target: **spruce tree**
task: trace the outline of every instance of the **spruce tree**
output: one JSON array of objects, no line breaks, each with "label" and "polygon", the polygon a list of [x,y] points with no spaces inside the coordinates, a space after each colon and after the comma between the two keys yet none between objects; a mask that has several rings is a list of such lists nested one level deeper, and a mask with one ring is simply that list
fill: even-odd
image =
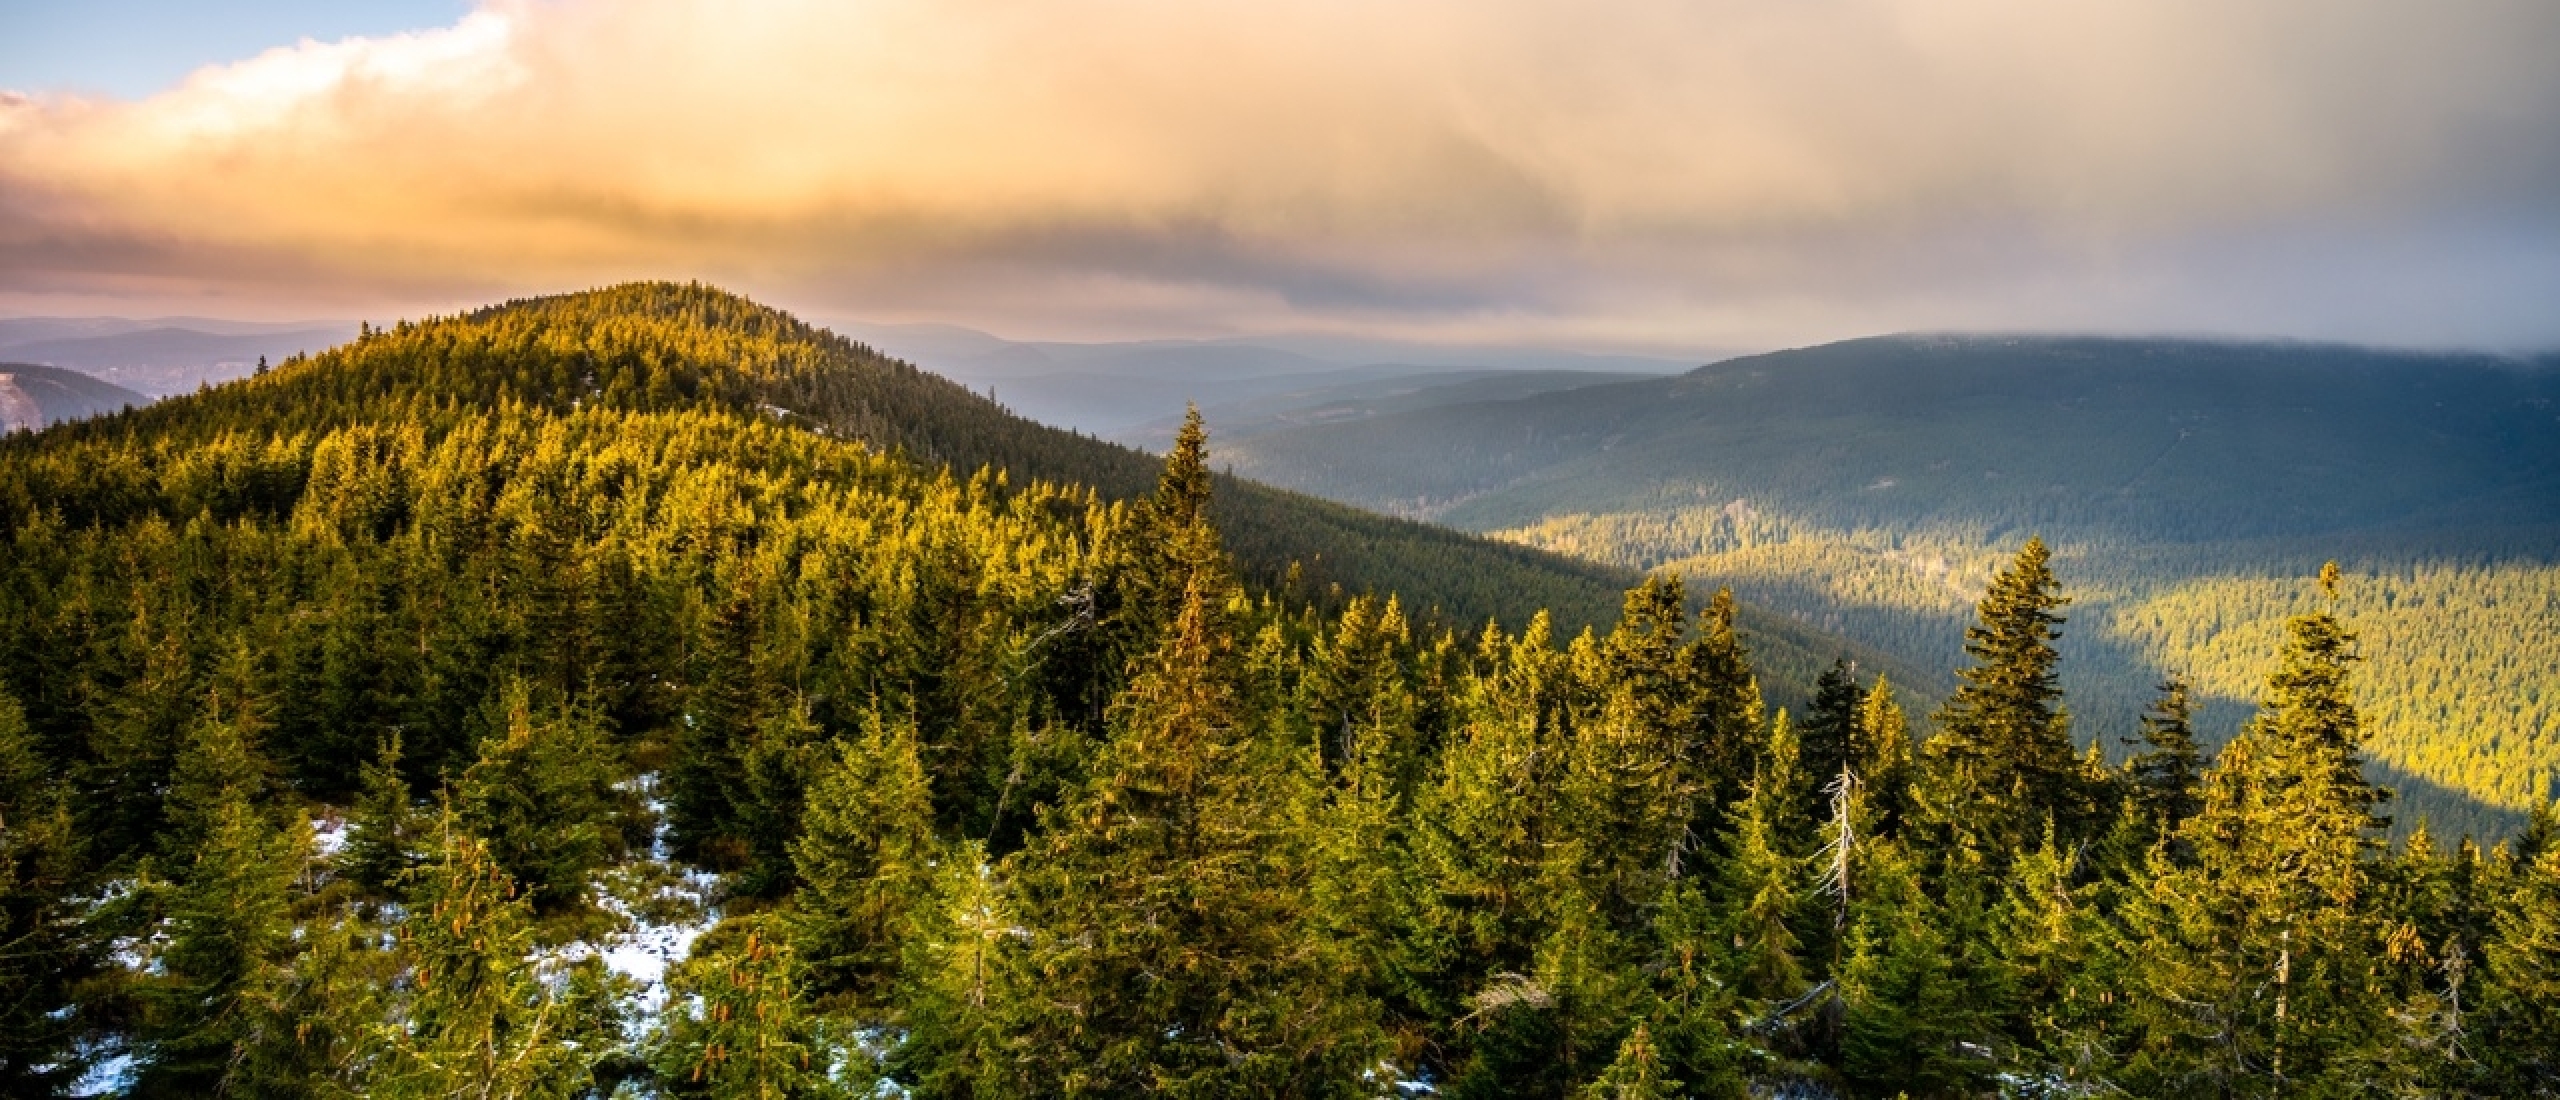
[{"label": "spruce tree", "polygon": [[2560,796],[2547,795],[2529,806],[2525,827],[2515,838],[2509,850],[2519,866],[2534,864],[2545,853],[2560,849]]},{"label": "spruce tree", "polygon": [[741,825],[741,805],[750,798],[745,779],[745,752],[759,721],[765,692],[756,659],[761,613],[752,582],[734,567],[725,579],[732,592],[711,610],[697,638],[687,704],[672,733],[664,779],[672,836],[678,855],[714,867],[730,870],[744,864],[747,853]]},{"label": "spruce tree", "polygon": [[384,948],[381,927],[353,914],[309,920],[300,930],[302,946],[289,965],[269,968],[241,997],[241,1038],[224,1083],[230,1095],[269,1097],[329,1097],[361,1095],[385,1007],[385,990],[395,979],[393,954]]},{"label": "spruce tree", "polygon": [[815,1057],[815,1024],[802,1001],[797,957],[786,937],[766,919],[738,918],[725,923],[698,943],[692,956],[669,974],[669,989],[674,996],[657,1058],[659,1074],[684,1095],[704,1095],[719,1100],[776,1100],[807,1095],[825,1078],[822,1065]]},{"label": "spruce tree", "polygon": [[1008,907],[1007,885],[995,877],[982,845],[964,840],[938,865],[928,903],[907,943],[905,970],[908,980],[902,1014],[907,1040],[891,1053],[892,1069],[928,1096],[1019,1095],[1032,1091],[1032,1078],[1008,1056],[1004,991],[1030,984],[1019,972],[1025,957],[1016,931],[1023,927]]},{"label": "spruce tree", "polygon": [[1204,423],[1196,405],[1189,406],[1161,472],[1151,505],[1153,522],[1159,532],[1181,540],[1195,540],[1212,529],[1208,512],[1212,497],[1213,481],[1207,458],[1207,436]]},{"label": "spruce tree", "polygon": [[590,1029],[544,981],[530,955],[534,946],[531,907],[482,841],[471,837],[449,812],[439,823],[433,862],[420,869],[406,902],[407,916],[397,927],[398,995],[377,1038],[383,1049],[369,1069],[363,1094],[395,1100],[477,1096],[564,1097],[579,1095],[593,1083],[593,1064],[611,1051],[580,1048],[570,1037]]},{"label": "spruce tree", "polygon": [[1664,731],[1666,736],[1694,737],[1700,701],[1687,656],[1687,617],[1685,587],[1677,577],[1656,574],[1624,594],[1620,618],[1606,638],[1603,649],[1605,668],[1599,679],[1611,689],[1624,693],[1636,720]]},{"label": "spruce tree", "polygon": [[181,866],[192,858],[212,829],[214,816],[233,799],[248,805],[262,805],[272,780],[272,769],[258,745],[266,724],[251,682],[254,671],[245,649],[224,661],[194,720],[187,726],[183,743],[174,762],[164,810],[166,824],[159,837],[163,854]]},{"label": "spruce tree", "polygon": [[2175,835],[2193,854],[2191,864],[2174,863],[2158,848],[2125,911],[2133,936],[2131,1025],[2139,1036],[2127,1075],[2159,1090],[2282,1090],[2358,1074],[2357,1045],[2380,1031],[2385,1007],[2378,999],[2385,944],[2376,904],[2375,837],[2384,822],[2372,813],[2383,795],[2361,775],[2361,725],[2350,697],[2348,674],[2354,638],[2326,609],[2290,620],[2287,644],[2256,716],[2206,773],[2202,806]]},{"label": "spruce tree", "polygon": [[1681,655],[1681,682],[1689,694],[1690,741],[1683,748],[1684,784],[1691,793],[1690,838],[1706,849],[1715,843],[1724,824],[1726,808],[1741,797],[1762,748],[1767,716],[1747,651],[1736,627],[1737,606],[1729,588],[1718,588],[1699,614],[1697,629]]},{"label": "spruce tree", "polygon": [[[1461,685],[1457,727],[1439,755],[1434,779],[1417,800],[1410,827],[1411,848],[1422,891],[1422,927],[1410,932],[1414,952],[1438,956],[1436,993],[1444,1021],[1464,1014],[1458,1006],[1488,975],[1529,971],[1531,952],[1550,914],[1547,868],[1562,834],[1558,816],[1559,760],[1568,717],[1562,700],[1569,690],[1561,657],[1550,646],[1550,620],[1542,614],[1515,640],[1488,626],[1477,652],[1477,671]],[[1439,1041],[1455,1047],[1465,1036],[1443,1024]]]},{"label": "spruce tree", "polygon": [[1667,1100],[1684,1095],[1682,1082],[1669,1075],[1647,1026],[1640,1023],[1620,1044],[1615,1058],[1599,1077],[1578,1091],[1578,1096],[1592,1100]]},{"label": "spruce tree", "polygon": [[418,862],[420,818],[401,770],[402,744],[397,731],[383,739],[375,757],[360,770],[357,799],[351,808],[346,843],[336,860],[343,874],[367,892],[379,897],[394,896],[404,874]]},{"label": "spruce tree", "polygon": [[[1305,934],[1329,944],[1346,981],[1376,994],[1388,1026],[1416,1045],[1442,1007],[1430,977],[1441,953],[1415,944],[1411,934],[1426,921],[1425,887],[1411,848],[1410,808],[1420,758],[1409,692],[1390,665],[1351,729],[1339,774],[1327,776],[1317,753],[1268,737],[1252,748],[1248,766],[1265,777],[1288,802],[1292,850],[1283,859],[1306,868],[1309,921]],[[1390,602],[1387,618],[1397,634],[1402,632],[1401,615]]]},{"label": "spruce tree", "polygon": [[593,714],[575,704],[539,711],[530,686],[511,680],[496,704],[502,735],[483,743],[480,760],[462,775],[457,791],[457,808],[463,823],[486,842],[489,853],[537,912],[557,913],[585,905],[591,876],[620,852],[613,752]]},{"label": "spruce tree", "polygon": [[1938,733],[1927,742],[1929,811],[1936,824],[1961,834],[1997,867],[2032,847],[2048,818],[2058,822],[2066,838],[2077,840],[2096,814],[2062,708],[2057,672],[2060,608],[2067,603],[2050,568],[2050,554],[2040,538],[2031,538],[1991,583],[1965,636],[1970,666],[1959,671],[1960,684],[1934,717]]},{"label": "spruce tree", "polygon": [[2159,685],[2159,696],[2142,719],[2140,740],[2127,740],[2128,746],[2141,746],[2125,766],[2135,787],[2138,804],[2162,832],[2172,832],[2200,808],[2199,784],[2204,759],[2192,725],[2191,690],[2183,678],[2173,674]]},{"label": "spruce tree", "polygon": [[1343,612],[1330,636],[1319,638],[1299,686],[1305,710],[1318,736],[1317,744],[1329,768],[1339,771],[1347,767],[1356,740],[1368,743],[1366,766],[1391,783],[1398,797],[1409,796],[1417,780],[1421,762],[1415,719],[1415,701],[1401,665],[1399,650],[1411,644],[1410,630],[1399,604],[1391,598],[1382,607],[1366,596],[1355,598]]},{"label": "spruce tree", "polygon": [[2517,867],[2496,913],[2496,933],[2484,947],[2485,973],[2473,1047],[2490,1072],[2484,1091],[2504,1095],[2527,1096],[2560,1093],[2560,850],[2543,850],[2530,863]]},{"label": "spruce tree", "polygon": [[2113,967],[2105,956],[2107,935],[2094,886],[2081,883],[2075,852],[2059,847],[2053,829],[2047,829],[2042,845],[2013,864],[1994,918],[1992,948],[2000,962],[2000,1002],[2011,1036],[2026,1055],[2019,1059],[2023,1071],[2086,1083],[2113,1067],[2104,1045],[2107,1017],[2103,1005]]},{"label": "spruce tree", "polygon": [[778,707],[760,723],[745,749],[742,769],[747,797],[739,805],[739,824],[748,859],[739,879],[741,893],[774,898],[789,892],[798,881],[790,847],[801,834],[810,779],[827,763],[828,749],[823,733],[813,721],[806,698]]},{"label": "spruce tree", "polygon": [[83,838],[71,812],[66,785],[54,779],[16,699],[0,685],[0,1095],[44,1096],[64,1090],[88,1069],[88,1059],[77,1040],[101,1023],[80,1002],[82,988],[104,968],[103,945],[85,908],[72,898],[82,875]]},{"label": "spruce tree", "polygon": [[[1802,770],[1812,790],[1824,788],[1845,772],[1855,773],[1862,782],[1872,779],[1868,762],[1871,755],[1862,726],[1865,696],[1857,681],[1854,666],[1844,657],[1838,659],[1818,677],[1814,696],[1796,733],[1802,746]],[[1810,802],[1803,810],[1808,813],[1819,812]]]},{"label": "spruce tree", "polygon": [[[2391,823],[2376,812],[2391,792],[2368,781],[2363,772],[2363,726],[2350,690],[2350,666],[2361,659],[2355,652],[2356,637],[2330,612],[2322,611],[2288,620],[2286,648],[2279,669],[2271,676],[2252,732],[2266,744],[2280,802],[2304,815],[2294,822],[2306,838],[2320,844],[2328,872],[2344,876],[2360,870],[2359,861],[2375,847],[2375,832]],[[2323,585],[2334,585],[2335,563],[2324,568]]]},{"label": "spruce tree", "polygon": [[1140,569],[1132,579],[1137,590],[1127,625],[1136,655],[1152,648],[1180,615],[1187,588],[1196,578],[1223,598],[1223,583],[1208,578],[1225,575],[1226,567],[1219,535],[1210,518],[1214,480],[1208,461],[1207,431],[1196,406],[1190,406],[1161,470],[1154,495],[1143,503],[1138,531]]},{"label": "spruce tree", "polygon": [[1731,952],[1727,970],[1737,991],[1767,1006],[1791,1000],[1802,993],[1807,983],[1801,957],[1803,944],[1794,930],[1804,907],[1805,867],[1800,846],[1792,841],[1792,808],[1803,801],[1797,766],[1798,755],[1787,716],[1782,710],[1773,724],[1769,748],[1742,801],[1733,808],[1721,891]]},{"label": "spruce tree", "polygon": [[1571,868],[1614,929],[1635,928],[1664,885],[1681,873],[1689,843],[1692,793],[1681,768],[1682,731],[1648,719],[1644,701],[1624,688],[1613,692],[1597,710],[1576,723],[1565,753],[1558,812],[1562,826],[1583,845],[1580,857]]},{"label": "spruce tree", "polygon": [[1735,1034],[1739,1000],[1718,965],[1725,957],[1724,923],[1702,878],[1676,882],[1660,904],[1643,943],[1642,971],[1652,979],[1641,1026],[1665,1081],[1680,1081],[1691,1096],[1735,1095],[1743,1091],[1745,1072],[1757,1065],[1754,1053]]},{"label": "spruce tree", "polygon": [[184,862],[194,838],[168,837],[165,828],[166,799],[176,756],[194,737],[190,725],[206,700],[190,639],[192,625],[183,610],[164,610],[157,614],[136,617],[129,627],[98,643],[116,669],[91,688],[96,697],[86,706],[87,750],[72,766],[72,783],[84,796],[71,807],[94,853],[103,858],[150,853]]},{"label": "spruce tree", "polygon": [[791,934],[814,996],[844,999],[865,1016],[886,1020],[903,951],[931,903],[936,846],[928,780],[919,760],[916,732],[910,719],[885,717],[876,706],[865,713],[859,735],[841,740],[810,782],[801,833],[789,850],[801,886],[789,905]]},{"label": "spruce tree", "polygon": [[1627,1036],[1647,1006],[1650,994],[1630,942],[1612,931],[1598,906],[1566,880],[1559,882],[1553,923],[1538,945],[1530,972],[1494,974],[1469,1000],[1468,1020],[1475,1025],[1466,1061],[1454,1070],[1443,1093],[1458,1100],[1511,1096],[1568,1097],[1590,1086],[1616,1059]]},{"label": "spruce tree", "polygon": [[1371,1010],[1309,930],[1306,893],[1267,778],[1249,768],[1250,735],[1237,711],[1230,638],[1219,607],[1194,579],[1170,634],[1116,709],[1113,734],[1086,788],[1051,817],[1045,835],[1004,863],[1018,912],[1029,926],[1028,959],[1001,995],[1001,1030],[1034,1092],[1080,1095],[1141,1089],[1328,1095],[1347,1090],[1380,1053]]},{"label": "spruce tree", "polygon": [[1913,787],[1919,780],[1909,725],[1892,686],[1882,674],[1864,696],[1859,717],[1859,727],[1867,755],[1860,776],[1878,836],[1900,836],[1916,805]]},{"label": "spruce tree", "polygon": [[1963,940],[1969,923],[1959,908],[1935,903],[1922,889],[1914,857],[1897,841],[1884,841],[1870,847],[1865,887],[1847,935],[1844,960],[1836,979],[1843,1014],[1838,1069],[1856,1094],[1874,1096],[1950,1097],[1976,1094],[1993,1067],[1986,1044],[1993,1034],[1992,1005],[1979,995],[1981,983],[1970,979]]},{"label": "spruce tree", "polygon": [[174,801],[172,807],[205,824],[194,858],[172,890],[166,906],[168,944],[158,957],[160,973],[141,990],[143,1049],[134,1094],[145,1097],[210,1095],[224,1090],[248,1033],[247,994],[289,962],[295,946],[289,892],[309,860],[309,828],[298,815],[282,827],[236,788],[217,793],[210,808]]},{"label": "spruce tree", "polygon": [[2411,830],[2399,859],[2385,861],[2378,874],[2380,890],[2372,905],[2380,941],[2380,964],[2367,980],[2384,1013],[2375,1033],[2339,1052],[2333,1075],[2397,1095],[2431,1095],[2467,1084],[2477,1066],[2471,1057],[2468,1010],[2475,1007],[2479,989],[2471,979],[2477,967],[2476,939],[2465,939],[2454,860],[2438,850],[2426,821],[2422,819]]}]

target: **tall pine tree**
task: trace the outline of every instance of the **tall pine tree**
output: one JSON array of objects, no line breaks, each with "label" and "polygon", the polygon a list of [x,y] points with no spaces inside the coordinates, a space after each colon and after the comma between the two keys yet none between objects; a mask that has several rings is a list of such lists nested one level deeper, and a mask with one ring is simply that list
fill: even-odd
[{"label": "tall pine tree", "polygon": [[2126,745],[2140,747],[2124,767],[2131,786],[2135,812],[2140,814],[2150,836],[2173,833],[2201,808],[2200,779],[2205,762],[2193,726],[2193,707],[2190,689],[2182,677],[2172,675],[2161,683],[2157,700],[2142,718],[2139,740],[2128,740]]},{"label": "tall pine tree", "polygon": [[80,1003],[79,991],[104,969],[103,945],[92,921],[73,895],[82,876],[83,837],[72,816],[66,785],[53,778],[16,698],[0,686],[0,1094],[42,1096],[66,1089],[89,1065],[79,1040],[104,1023]]},{"label": "tall pine tree", "polygon": [[1976,624],[1967,629],[1965,650],[1972,663],[1959,672],[1960,685],[1935,715],[1936,735],[1927,742],[1928,809],[1933,820],[1998,866],[2033,847],[2047,820],[2058,822],[2066,838],[2077,840],[2096,814],[2061,704],[2055,647],[2065,598],[2050,568],[2050,553],[2040,538],[2030,538],[2012,563],[1996,576],[1978,607]]},{"label": "tall pine tree", "polygon": [[[207,1095],[223,1091],[249,1031],[245,996],[290,961],[295,949],[290,890],[309,861],[310,830],[298,813],[284,823],[252,804],[246,784],[201,790],[211,805],[196,805],[190,797],[172,799],[172,814],[203,822],[194,857],[172,889],[166,906],[168,945],[158,954],[159,973],[142,988],[144,1050],[135,1087],[137,1096]],[[192,758],[225,738],[200,739]]]},{"label": "tall pine tree", "polygon": [[[2361,1073],[2358,1048],[2383,1030],[2380,969],[2386,956],[2377,904],[2376,838],[2385,822],[2373,813],[2385,794],[2362,777],[2361,724],[2349,692],[2354,636],[2325,608],[2287,623],[2287,643],[2256,717],[2207,772],[2202,807],[2175,835],[2193,854],[2191,863],[2174,863],[2158,848],[2125,913],[2133,937],[2131,1027],[2137,1036],[2126,1079],[2156,1090],[2264,1094],[2344,1084]],[[2322,587],[2335,591],[2332,565]]]},{"label": "tall pine tree", "polygon": [[1034,1092],[1085,1096],[1133,1091],[1331,1095],[1348,1091],[1381,1054],[1373,1004],[1349,983],[1333,946],[1312,932],[1303,839],[1289,834],[1276,774],[1253,766],[1255,739],[1241,710],[1225,565],[1206,515],[1208,475],[1195,411],[1169,460],[1154,508],[1183,587],[1171,627],[1113,711],[1112,733],[1084,789],[1052,815],[1043,836],[1005,861],[1015,911],[1029,924],[1026,957],[988,1009],[1017,1062],[1012,1071]]},{"label": "tall pine tree", "polygon": [[885,1020],[904,948],[931,903],[936,845],[928,780],[921,765],[913,720],[884,716],[876,706],[865,713],[860,734],[841,740],[810,783],[801,836],[789,848],[801,887],[790,902],[791,930],[798,955],[810,972],[809,988],[815,996],[839,999],[870,1019]]},{"label": "tall pine tree", "polygon": [[[1855,668],[1846,658],[1839,658],[1817,678],[1815,694],[1797,731],[1802,748],[1802,770],[1814,791],[1829,785],[1844,772],[1854,772],[1861,781],[1870,779],[1869,750],[1861,723],[1866,695],[1857,682]],[[1808,803],[1806,813],[1817,811]]]}]

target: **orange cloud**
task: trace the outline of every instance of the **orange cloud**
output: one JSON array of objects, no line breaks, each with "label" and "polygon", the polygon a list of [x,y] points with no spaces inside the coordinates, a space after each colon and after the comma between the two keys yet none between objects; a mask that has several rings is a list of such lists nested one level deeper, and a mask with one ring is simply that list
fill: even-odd
[{"label": "orange cloud", "polygon": [[[1978,324],[2229,327],[2242,308],[2297,329],[2372,313],[2337,294],[2396,294],[2393,280],[2340,283],[2335,263],[2397,264],[2429,280],[2466,267],[2549,294],[2560,260],[2560,8],[2535,0],[2436,8],[2334,1],[2087,0],[2070,4],[1949,0],[1637,0],[1603,7],[1493,0],[1251,5],[1210,0],[756,2],[524,0],[492,3],[445,30],[271,50],[137,103],[19,97],[0,106],[0,295],[169,294],[210,287],[289,300],[454,301],[643,274],[705,275],[850,313],[1355,327],[1652,342],[1783,340],[1826,329]],[[2440,338],[2511,339],[2535,325],[2495,295],[2403,327]]]}]

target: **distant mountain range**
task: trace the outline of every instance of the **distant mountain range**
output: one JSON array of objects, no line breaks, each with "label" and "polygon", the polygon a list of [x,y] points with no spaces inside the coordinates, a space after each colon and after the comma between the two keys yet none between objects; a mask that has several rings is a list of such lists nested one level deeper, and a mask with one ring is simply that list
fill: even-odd
[{"label": "distant mountain range", "polygon": [[352,322],[322,321],[278,323],[230,321],[189,317],[146,319],[94,317],[0,319],[0,361],[34,363],[80,371],[152,398],[190,392],[202,385],[247,376],[262,357],[274,363],[297,353],[317,352],[355,337],[358,326]]},{"label": "distant mountain range", "polygon": [[837,321],[836,331],[986,393],[1019,414],[1043,423],[1125,441],[1161,444],[1189,402],[1228,413],[1219,423],[1259,418],[1292,408],[1309,395],[1323,393],[1322,401],[1472,381],[1494,374],[1547,374],[1552,385],[1670,374],[1694,366],[1696,361],[1513,348],[1444,346],[1317,336],[1261,336],[1221,340],[1084,343],[1010,341],[972,329],[943,325],[898,325]]}]

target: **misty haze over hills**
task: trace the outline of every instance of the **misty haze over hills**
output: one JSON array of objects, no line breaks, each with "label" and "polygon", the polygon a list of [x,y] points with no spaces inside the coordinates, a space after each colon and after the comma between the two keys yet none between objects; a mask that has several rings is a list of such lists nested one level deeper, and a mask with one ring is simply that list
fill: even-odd
[{"label": "misty haze over hills", "polygon": [[40,364],[80,371],[154,398],[189,392],[205,383],[217,383],[251,374],[261,356],[273,363],[298,353],[315,353],[355,337],[358,326],[353,321],[247,322],[195,317],[136,319],[109,317],[64,318],[0,318],[0,361]]},{"label": "misty haze over hills", "polygon": [[[912,361],[981,392],[992,389],[1003,404],[1040,423],[1153,447],[1163,446],[1188,402],[1222,413],[1219,422],[1248,423],[1345,399],[1366,399],[1486,380],[1493,388],[1465,392],[1467,397],[1511,396],[1689,370],[1698,361],[1527,348],[1445,346],[1323,336],[1100,342],[1014,341],[957,325],[836,322],[835,330],[894,356]],[[0,360],[74,369],[158,399],[247,375],[262,355],[272,363],[346,342],[357,334],[351,321],[252,322],[204,318],[0,318]]]},{"label": "misty haze over hills", "polygon": [[1257,408],[1291,408],[1292,400],[1337,390],[1347,394],[1377,394],[1470,381],[1495,373],[1545,373],[1553,376],[1545,387],[1687,371],[1698,361],[1522,348],[1441,346],[1326,336],[1261,336],[1224,339],[1085,343],[1013,341],[957,326],[837,322],[836,331],[982,391],[993,388],[999,401],[1032,420],[1110,438],[1161,445],[1189,402],[1208,410],[1250,401]]}]

